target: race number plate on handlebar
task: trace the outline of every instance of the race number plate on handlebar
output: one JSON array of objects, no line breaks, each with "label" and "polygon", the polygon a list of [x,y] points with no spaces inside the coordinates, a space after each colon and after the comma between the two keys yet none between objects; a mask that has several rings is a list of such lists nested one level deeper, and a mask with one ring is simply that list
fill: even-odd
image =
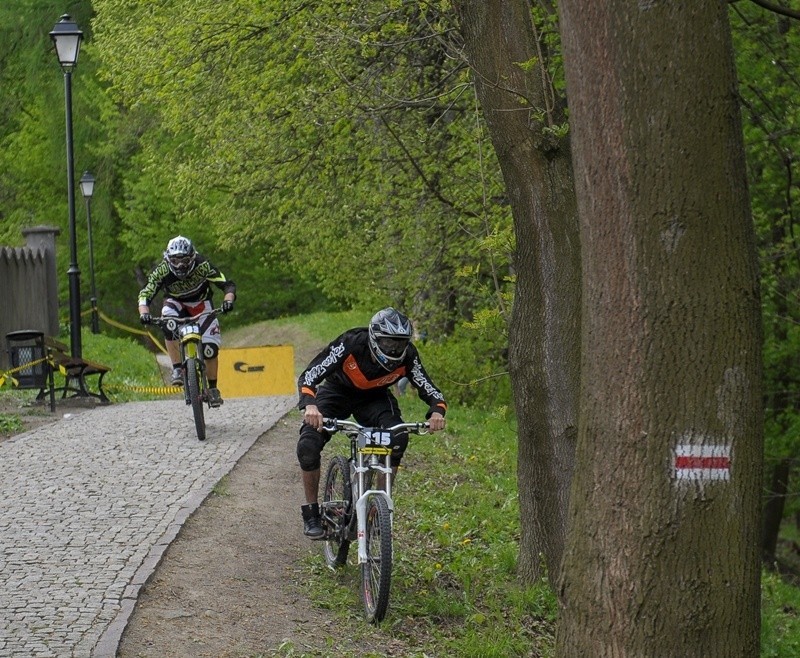
[{"label": "race number plate on handlebar", "polygon": [[392,452],[391,444],[392,440],[391,432],[380,429],[374,429],[370,431],[363,431],[359,433],[358,444],[359,451],[365,454],[386,455]]},{"label": "race number plate on handlebar", "polygon": [[184,338],[194,335],[200,336],[200,329],[199,325],[195,324],[187,324],[179,327],[179,335]]}]

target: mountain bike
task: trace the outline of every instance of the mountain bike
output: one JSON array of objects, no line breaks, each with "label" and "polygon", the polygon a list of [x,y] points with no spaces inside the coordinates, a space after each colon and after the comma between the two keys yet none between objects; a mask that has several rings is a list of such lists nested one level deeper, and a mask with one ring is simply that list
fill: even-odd
[{"label": "mountain bike", "polygon": [[428,434],[428,422],[404,423],[387,428],[364,427],[352,421],[324,418],[324,429],[331,433],[340,431],[350,438],[349,458],[339,454],[331,458],[326,474],[321,512],[324,535],[324,553],[327,565],[333,569],[346,564],[350,543],[356,539],[358,543],[358,562],[361,568],[360,591],[367,621],[378,624],[384,617],[388,607],[393,557],[392,534],[393,515],[391,454],[392,438],[395,432],[405,430],[415,434]]},{"label": "mountain bike", "polygon": [[191,405],[198,439],[203,442],[206,437],[206,428],[203,405],[207,404],[211,408],[208,391],[209,387],[206,374],[206,366],[202,346],[202,332],[198,322],[201,318],[209,316],[212,318],[221,312],[221,308],[216,308],[209,311],[204,311],[194,316],[186,317],[164,316],[151,317],[151,323],[178,335],[183,378],[183,388],[186,405]]}]

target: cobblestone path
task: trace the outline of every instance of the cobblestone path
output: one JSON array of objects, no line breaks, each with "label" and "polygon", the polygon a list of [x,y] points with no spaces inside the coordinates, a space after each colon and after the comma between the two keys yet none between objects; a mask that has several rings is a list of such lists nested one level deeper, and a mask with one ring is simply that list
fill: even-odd
[{"label": "cobblestone path", "polygon": [[142,585],[146,582],[184,522],[262,433],[274,425],[296,402],[295,396],[229,399],[220,409],[206,410],[208,439],[201,443],[196,437],[190,410],[179,400],[118,404],[87,410],[0,443],[0,657],[112,658]]}]

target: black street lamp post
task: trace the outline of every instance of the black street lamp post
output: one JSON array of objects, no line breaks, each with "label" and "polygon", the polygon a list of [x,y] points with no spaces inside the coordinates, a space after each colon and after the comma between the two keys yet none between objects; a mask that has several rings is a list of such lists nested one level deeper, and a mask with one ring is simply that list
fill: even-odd
[{"label": "black street lamp post", "polygon": [[90,274],[91,290],[91,330],[93,334],[99,334],[99,324],[97,304],[97,297],[95,281],[95,275],[93,251],[92,224],[90,207],[95,182],[95,178],[89,171],[85,171],[82,176],[79,182],[82,194],[86,203]]},{"label": "black street lamp post", "polygon": [[67,168],[70,250],[70,264],[68,272],[69,282],[69,296],[71,353],[74,358],[82,359],[80,304],[80,272],[77,261],[77,247],[75,221],[75,198],[72,122],[72,101],[71,78],[72,71],[76,65],[83,33],[69,15],[64,14],[50,33],[60,65],[64,74],[65,88],[66,134]]}]

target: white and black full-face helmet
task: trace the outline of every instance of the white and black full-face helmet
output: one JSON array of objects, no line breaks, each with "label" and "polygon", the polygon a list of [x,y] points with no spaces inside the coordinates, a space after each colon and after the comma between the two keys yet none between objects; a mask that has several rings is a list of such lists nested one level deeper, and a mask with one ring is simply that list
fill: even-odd
[{"label": "white and black full-face helmet", "polygon": [[412,336],[412,324],[407,317],[392,307],[388,307],[380,311],[373,316],[369,325],[369,346],[374,357],[385,369],[390,370],[402,361],[405,356],[408,345]]},{"label": "white and black full-face helmet", "polygon": [[170,240],[164,253],[164,259],[168,264],[171,271],[180,279],[185,278],[194,268],[196,261],[196,251],[193,244],[189,239],[182,236],[176,236]]}]

